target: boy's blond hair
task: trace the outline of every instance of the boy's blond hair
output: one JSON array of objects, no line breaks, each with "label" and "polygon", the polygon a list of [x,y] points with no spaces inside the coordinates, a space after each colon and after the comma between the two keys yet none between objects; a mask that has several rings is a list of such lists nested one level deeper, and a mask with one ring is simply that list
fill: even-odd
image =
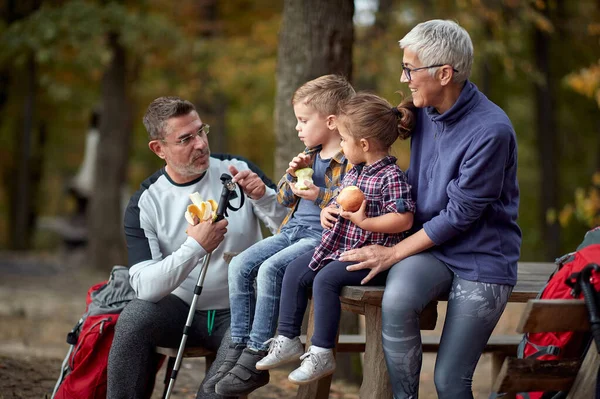
[{"label": "boy's blond hair", "polygon": [[292,98],[292,105],[302,102],[306,105],[311,107],[324,116],[333,115],[337,115],[342,102],[350,98],[355,94],[355,90],[344,76],[332,74],[328,74],[307,82],[298,88],[295,92]]}]

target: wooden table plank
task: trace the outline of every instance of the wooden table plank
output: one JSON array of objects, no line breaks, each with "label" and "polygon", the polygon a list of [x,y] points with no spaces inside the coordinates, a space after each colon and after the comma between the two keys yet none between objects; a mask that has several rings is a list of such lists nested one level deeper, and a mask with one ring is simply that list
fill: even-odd
[{"label": "wooden table plank", "polygon": [[[549,277],[556,268],[555,263],[523,262],[519,262],[518,269],[518,278],[516,286],[514,288],[509,301],[523,303],[536,298],[539,292],[545,285]],[[347,286],[342,289],[341,297],[355,301],[381,306],[382,299],[384,290],[384,286]],[[447,297],[441,297],[440,300],[447,300]]]},{"label": "wooden table plank", "polygon": [[544,390],[553,391],[567,390],[573,383],[580,367],[581,361],[575,359],[542,361],[530,358],[523,359],[507,358],[502,367],[493,387],[493,392],[527,392]]}]

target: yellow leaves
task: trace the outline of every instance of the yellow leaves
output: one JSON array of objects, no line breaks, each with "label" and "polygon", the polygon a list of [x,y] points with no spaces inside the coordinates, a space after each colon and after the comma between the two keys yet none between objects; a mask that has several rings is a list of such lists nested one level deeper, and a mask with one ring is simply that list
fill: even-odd
[{"label": "yellow leaves", "polygon": [[600,23],[594,22],[595,23],[590,23],[588,26],[588,31],[589,35],[593,36],[596,35],[600,35]]},{"label": "yellow leaves", "polygon": [[[558,221],[563,228],[574,218],[583,223],[589,227],[594,227],[600,225],[600,170],[592,175],[592,186],[586,189],[582,188],[575,189],[574,198],[574,203],[566,205],[560,212],[558,216]],[[550,223],[554,223],[556,218],[550,217],[546,220]]]},{"label": "yellow leaves", "polygon": [[578,93],[595,100],[600,108],[600,59],[598,62],[587,68],[582,69],[577,72],[568,75],[565,79],[568,86]]},{"label": "yellow leaves", "polygon": [[[539,11],[535,9],[531,8],[525,8],[524,12],[529,20],[530,19],[537,28],[541,31],[550,34],[555,32],[554,25],[553,25],[549,18],[548,18]],[[538,10],[543,10],[543,7],[541,8],[538,6],[539,0],[536,4]]]},{"label": "yellow leaves", "polygon": [[568,204],[563,208],[559,214],[559,222],[562,227],[566,226],[573,215],[575,210],[572,204]]}]

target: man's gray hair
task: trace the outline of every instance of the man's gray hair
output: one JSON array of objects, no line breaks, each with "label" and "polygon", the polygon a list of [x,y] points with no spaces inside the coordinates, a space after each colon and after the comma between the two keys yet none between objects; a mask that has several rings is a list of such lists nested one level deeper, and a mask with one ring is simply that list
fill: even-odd
[{"label": "man's gray hair", "polygon": [[166,96],[155,99],[148,107],[143,119],[143,123],[148,133],[149,141],[163,139],[168,132],[165,131],[167,120],[171,118],[186,115],[195,110],[194,105],[190,102],[174,96]]},{"label": "man's gray hair", "polygon": [[[462,83],[468,79],[470,75],[473,61],[473,45],[470,37],[467,31],[455,22],[450,20],[441,20],[437,19],[424,22],[417,25],[399,41],[400,47],[416,53],[423,66],[442,64],[447,64],[452,66],[457,72],[454,73],[453,82],[458,83]],[[433,68],[428,71],[432,76],[435,75],[436,69]]]}]

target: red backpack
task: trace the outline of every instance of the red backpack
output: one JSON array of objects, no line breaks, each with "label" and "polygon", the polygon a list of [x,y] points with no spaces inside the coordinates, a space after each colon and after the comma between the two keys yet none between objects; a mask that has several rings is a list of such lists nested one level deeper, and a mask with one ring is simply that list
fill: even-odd
[{"label": "red backpack", "polygon": [[107,365],[109,352],[114,335],[114,328],[120,313],[127,303],[136,296],[128,281],[128,269],[123,266],[114,266],[109,279],[90,288],[86,298],[86,310],[83,316],[67,336],[67,341],[71,346],[63,362],[60,375],[52,395],[52,399],[105,399],[107,395]]},{"label": "red backpack", "polygon": [[[556,261],[558,267],[538,296],[538,299],[582,299],[582,292],[575,292],[572,288],[574,276],[589,264],[600,264],[600,226],[586,233],[584,240],[578,247],[576,252],[563,256]],[[590,333],[574,332],[544,332],[540,333],[526,333],[518,349],[518,358],[532,357],[541,360],[553,360],[565,358],[575,358],[582,357],[591,341]],[[517,399],[545,399],[566,397],[566,392],[530,392],[517,394]],[[594,272],[590,280],[594,289],[600,292],[600,276]]]}]

